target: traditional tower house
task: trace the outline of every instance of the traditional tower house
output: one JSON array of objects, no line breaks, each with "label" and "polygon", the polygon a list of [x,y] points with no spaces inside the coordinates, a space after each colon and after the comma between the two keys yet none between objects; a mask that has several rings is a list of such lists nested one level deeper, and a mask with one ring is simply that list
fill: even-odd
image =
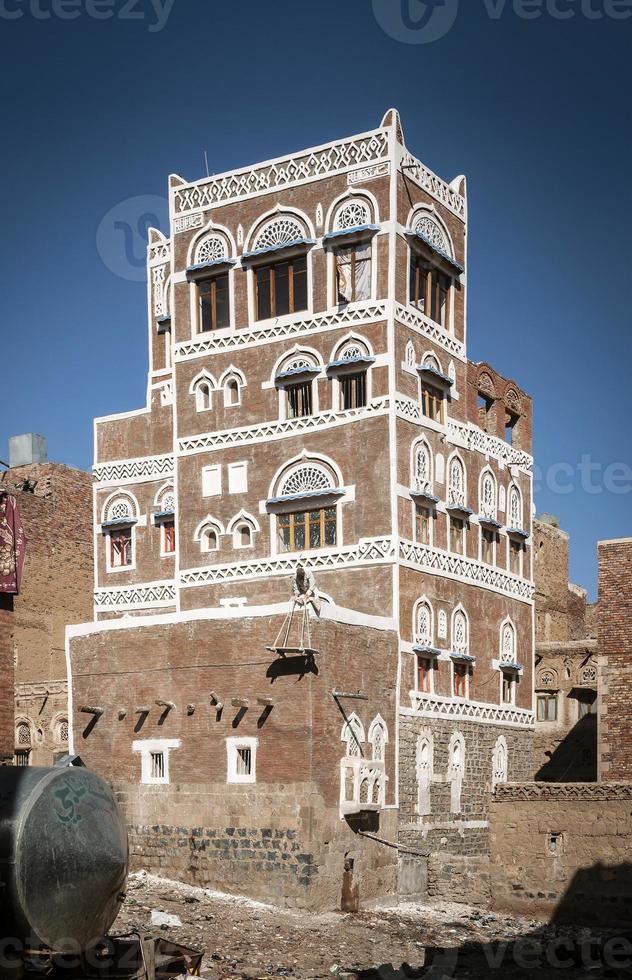
[{"label": "traditional tower house", "polygon": [[[499,780],[525,777],[530,771],[533,642],[531,401],[526,394],[487,365],[470,363],[466,355],[467,209],[465,178],[444,183],[405,149],[398,113],[391,109],[376,130],[237,171],[192,182],[170,177],[170,238],[152,231],[148,251],[149,394],[147,408],[95,421],[95,623],[70,630],[75,748],[119,783],[140,859],[253,894],[313,905],[338,901],[343,867],[352,868],[364,899],[395,888],[394,855],[438,849],[466,856],[486,852],[487,791]],[[268,651],[288,613],[291,576],[302,553],[323,600],[320,619],[312,618],[314,661]],[[391,848],[357,832],[372,828]]]}]

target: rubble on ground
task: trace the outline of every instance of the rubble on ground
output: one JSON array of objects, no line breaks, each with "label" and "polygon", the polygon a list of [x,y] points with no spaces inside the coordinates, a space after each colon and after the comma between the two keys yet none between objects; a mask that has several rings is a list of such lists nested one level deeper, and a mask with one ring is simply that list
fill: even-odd
[{"label": "rubble on ground", "polygon": [[[626,954],[602,932],[547,925],[537,920],[489,912],[454,903],[439,902],[429,905],[407,903],[347,914],[332,912],[318,914],[288,910],[139,872],[130,876],[127,899],[112,932],[120,933],[138,930],[161,934],[176,942],[206,950],[201,976],[207,980],[264,980],[286,976],[292,980],[356,980],[406,980],[412,978],[475,980],[486,977],[510,978],[536,977],[540,980],[556,977],[632,977],[631,967],[621,970]],[[632,942],[627,962],[632,966]]]}]

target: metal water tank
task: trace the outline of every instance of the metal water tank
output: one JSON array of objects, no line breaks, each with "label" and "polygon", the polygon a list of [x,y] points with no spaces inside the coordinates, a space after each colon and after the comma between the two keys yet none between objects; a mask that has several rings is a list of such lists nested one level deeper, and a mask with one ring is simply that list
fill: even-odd
[{"label": "metal water tank", "polygon": [[128,862],[128,846],[126,826],[111,788],[99,776],[78,764],[58,765],[52,768],[26,767],[0,767],[0,930],[3,938],[11,938],[31,948],[65,949],[70,944],[84,951],[109,931],[123,902]]}]

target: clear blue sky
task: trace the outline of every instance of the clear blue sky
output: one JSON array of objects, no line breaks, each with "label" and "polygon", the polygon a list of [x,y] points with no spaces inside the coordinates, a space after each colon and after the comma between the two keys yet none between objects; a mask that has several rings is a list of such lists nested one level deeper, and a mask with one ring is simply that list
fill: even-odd
[{"label": "clear blue sky", "polygon": [[[443,11],[426,10],[419,0],[374,0],[387,31],[378,24],[372,0],[231,0],[176,0],[161,31],[158,0],[62,0],[0,0],[3,207],[1,320],[4,334],[0,458],[5,457],[8,435],[34,430],[48,436],[50,458],[86,468],[92,463],[92,417],[143,405],[146,380],[146,321],[140,232],[154,213],[163,221],[167,174],[173,171],[191,179],[203,176],[205,148],[212,171],[220,171],[372,128],[391,104],[400,108],[408,145],[444,178],[467,173],[470,205],[469,356],[489,360],[535,398],[535,455],[543,476],[536,507],[558,514],[572,537],[572,577],[595,592],[596,540],[632,534],[631,355],[629,302],[632,150],[629,103],[632,19],[611,20],[612,0],[544,0],[540,18],[525,20],[508,0],[462,0],[453,28],[433,43],[402,43],[455,12],[457,0],[445,0]],[[584,488],[577,467],[584,455],[600,466]],[[555,8],[574,15],[560,21]]]}]

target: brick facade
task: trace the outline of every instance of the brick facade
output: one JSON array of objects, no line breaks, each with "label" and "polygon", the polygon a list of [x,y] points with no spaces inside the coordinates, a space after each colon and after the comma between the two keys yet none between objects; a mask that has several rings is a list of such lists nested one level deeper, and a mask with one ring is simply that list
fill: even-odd
[{"label": "brick facade", "polygon": [[597,734],[596,711],[597,685],[597,640],[595,620],[596,605],[587,605],[587,595],[584,589],[569,582],[569,535],[560,528],[558,520],[550,515],[542,515],[534,523],[534,569],[536,592],[536,730],[534,746],[534,779],[554,782],[589,782],[597,779]]},{"label": "brick facade", "polygon": [[0,595],[0,750],[0,764],[6,764],[12,762],[14,749],[14,684],[13,595]]},{"label": "brick facade", "polygon": [[599,780],[632,781],[632,733],[630,681],[632,676],[632,591],[629,586],[632,579],[632,538],[598,542],[599,580],[598,624],[599,670],[598,728],[599,734]]},{"label": "brick facade", "polygon": [[[193,827],[218,831],[217,852],[227,852],[227,827],[246,829],[244,851],[255,853],[258,830],[296,831],[304,853],[313,855],[319,878],[330,882],[306,902],[329,901],[339,886],[340,861],[328,879],[329,855],[360,846],[340,804],[354,743],[330,728],[317,773],[309,752],[302,756],[302,724],[332,711],[330,681],[340,683],[333,666],[361,686],[362,701],[344,701],[369,764],[376,750],[366,726],[380,716],[386,745],[387,790],[370,819],[390,828],[389,851],[364,848],[354,871],[363,878],[363,899],[393,887],[379,869],[396,853],[421,855],[431,823],[443,817],[448,829],[437,841],[466,854],[486,850],[486,806],[480,786],[524,769],[533,729],[533,642],[531,398],[513,381],[502,377],[488,364],[468,362],[465,342],[467,205],[463,177],[447,185],[407,152],[397,112],[390,111],[377,130],[268,164],[194,183],[170,177],[171,237],[152,231],[148,250],[149,398],[146,409],[96,420],[95,499],[96,626],[70,634],[77,744],[90,763],[113,774],[127,798],[139,848],[165,862],[182,862]],[[169,813],[174,791],[155,786],[136,789],[142,770],[129,745],[134,733],[117,723],[116,676],[131,652],[155,671],[156,688],[168,680],[168,671],[210,665],[198,682],[206,700],[233,647],[272,670],[265,653],[288,606],[289,580],[302,549],[324,599],[323,620],[315,623],[321,675],[287,691],[288,740],[298,754],[274,750],[273,725],[259,732],[261,757],[270,759],[253,788],[243,787],[242,822],[173,821]],[[274,827],[265,803],[256,823],[248,816],[256,799],[274,799],[281,781],[291,800],[311,780],[315,809],[301,831],[293,820]],[[430,813],[413,814],[419,728],[435,731],[436,761]],[[135,673],[122,677],[121,705],[152,705],[145,677]],[[460,807],[446,815],[440,777],[448,754],[461,786]],[[290,267],[269,265],[293,262],[292,294],[306,308],[270,316],[266,296],[282,297]],[[181,755],[175,754],[170,783],[180,785],[188,758],[209,751],[183,728]],[[256,876],[228,861],[221,881],[227,888],[246,878],[250,893],[262,891]],[[209,646],[198,624],[229,612],[231,625]],[[397,649],[376,660],[375,630],[385,630]],[[401,796],[408,800],[407,828],[398,842],[394,817]],[[174,717],[181,717],[187,697],[173,683]],[[239,697],[247,679],[235,673],[225,683]],[[356,678],[359,650],[365,650],[371,673]],[[229,316],[218,328],[219,307],[217,296],[228,296]],[[291,875],[274,893],[295,902]],[[80,706],[104,711],[90,729]],[[419,658],[428,659],[427,690],[420,689]],[[203,773],[202,798],[222,775]],[[401,757],[396,753],[399,727],[409,740]],[[305,513],[311,516],[309,540],[299,538]],[[146,828],[153,826],[160,843],[150,846]],[[226,733],[214,746],[224,762]],[[149,639],[160,624],[161,651]],[[130,617],[123,632],[116,629],[121,616]],[[155,822],[140,818],[146,804]]]},{"label": "brick facade", "polygon": [[[14,715],[11,739],[19,753],[28,753],[29,764],[50,765],[58,755],[67,752],[68,692],[64,635],[67,623],[88,619],[92,614],[93,580],[92,479],[88,473],[58,463],[41,463],[14,467],[3,474],[3,483],[16,497],[27,541],[21,593],[14,598],[13,655],[15,664]],[[25,480],[35,487],[32,492],[24,492]]]}]

